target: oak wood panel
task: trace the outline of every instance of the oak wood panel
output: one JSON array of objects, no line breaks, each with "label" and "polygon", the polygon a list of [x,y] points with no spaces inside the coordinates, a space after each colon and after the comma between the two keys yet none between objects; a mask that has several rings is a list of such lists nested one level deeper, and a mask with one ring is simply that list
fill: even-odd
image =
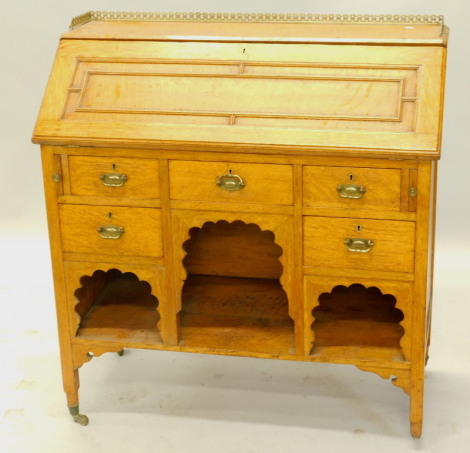
[{"label": "oak wood panel", "polygon": [[230,203],[219,201],[212,202],[208,201],[182,200],[171,200],[170,203],[172,209],[180,209],[199,210],[237,212],[242,212],[264,214],[262,213],[269,214],[292,215],[294,211],[293,206],[283,205],[266,204],[256,203],[230,202]]},{"label": "oak wood panel", "polygon": [[417,177],[417,203],[416,244],[415,265],[416,271],[413,298],[415,302],[413,306],[413,312],[414,320],[411,375],[410,412],[411,434],[416,437],[421,436],[422,431],[424,388],[424,374],[426,347],[426,308],[430,298],[428,280],[431,270],[429,266],[433,249],[429,247],[433,214],[431,206],[432,174],[433,166],[428,163],[420,162]]},{"label": "oak wood panel", "polygon": [[[304,204],[308,206],[350,209],[400,211],[400,195],[401,191],[400,182],[401,174],[399,170],[391,169],[382,169],[314,166],[305,166],[304,171]],[[352,184],[364,187],[365,193],[361,198],[353,199],[341,197],[337,190],[338,186]]]},{"label": "oak wood panel", "polygon": [[[249,146],[240,144],[235,145],[223,144],[219,148],[212,144],[206,144],[194,143],[189,146],[182,144],[176,148],[161,143],[157,146],[140,148],[126,146],[110,143],[98,147],[92,146],[72,146],[62,145],[54,147],[58,153],[69,155],[103,156],[111,153],[116,157],[154,158],[174,160],[188,160],[200,162],[221,162],[221,152],[224,156],[223,160],[233,162],[316,165],[342,167],[346,166],[374,168],[416,168],[417,160],[412,158],[406,159],[398,153],[380,154],[381,160],[378,154],[373,158],[359,155],[355,157],[350,156],[332,156],[328,150],[324,150],[321,154],[314,155],[297,154],[293,152],[284,153],[274,147]],[[293,151],[288,145],[284,150]]]},{"label": "oak wood panel", "polygon": [[[90,253],[95,253],[111,255],[147,256],[162,257],[161,218],[160,210],[151,208],[137,208],[129,209],[121,207],[108,206],[60,205],[59,210],[63,248],[63,252]],[[123,227],[125,231],[119,239],[106,239],[101,237],[97,230],[101,226],[113,225]]]},{"label": "oak wood panel", "polygon": [[85,195],[87,196],[75,195],[64,195],[57,198],[58,203],[63,204],[93,205],[116,206],[160,208],[161,204],[160,199],[132,198],[115,196],[117,197]]},{"label": "oak wood panel", "polygon": [[[131,158],[99,157],[69,156],[69,163],[71,194],[73,195],[106,197],[135,198],[159,198],[158,167],[158,161]],[[115,173],[127,176],[126,182],[121,187],[110,187],[104,185],[100,175]]]},{"label": "oak wood panel", "polygon": [[[324,129],[344,129],[413,131],[417,97],[417,66],[384,65],[364,67],[318,63],[291,63],[188,60],[130,60],[79,57],[64,113],[65,119],[175,123],[227,124]],[[256,98],[245,94],[256,92]]]},{"label": "oak wood panel", "polygon": [[41,147],[42,168],[47,211],[47,215],[50,247],[52,266],[54,277],[54,290],[60,352],[60,356],[63,386],[67,399],[67,403],[69,407],[77,406],[79,400],[78,391],[80,383],[77,368],[74,366],[69,319],[68,304],[68,293],[66,287],[66,280],[63,260],[62,259],[62,245],[60,235],[60,227],[58,209],[56,202],[57,192],[58,187],[60,192],[60,187],[53,180],[53,175],[57,168],[57,164],[54,160],[54,149],[47,146]]},{"label": "oak wood panel", "polygon": [[[291,166],[260,164],[249,164],[234,162],[203,162],[181,161],[170,161],[170,195],[172,199],[183,200],[199,200],[230,203],[258,203],[288,205],[293,205],[293,171]],[[219,177],[231,172],[241,177],[245,185],[241,190],[231,192],[223,189],[216,184]]]},{"label": "oak wood panel", "polygon": [[[414,268],[415,223],[410,222],[362,219],[338,219],[323,217],[304,217],[304,264],[308,266],[320,266],[330,268],[341,268],[367,270],[375,270],[397,272],[412,272]],[[373,240],[374,244],[370,251],[365,253],[349,251],[343,241],[348,238],[360,238]]]},{"label": "oak wood panel", "polygon": [[321,207],[323,208],[304,206],[302,210],[305,216],[314,216],[344,218],[349,218],[352,216],[365,219],[372,219],[415,221],[416,219],[416,212],[400,211],[391,211],[375,209],[352,209]]},{"label": "oak wood panel", "polygon": [[[438,154],[442,61],[442,48],[413,48],[378,46],[374,47],[319,45],[294,45],[236,44],[153,42],[92,42],[71,40],[62,42],[60,47],[35,133],[35,140],[41,142],[67,137],[69,143],[80,140],[99,142],[116,140],[149,144],[156,140],[167,142],[185,142],[240,143],[300,146],[317,146],[330,148],[347,147],[361,149],[397,149],[409,152],[413,155],[430,152]],[[203,61],[234,61],[243,66],[255,62],[275,68],[280,65],[295,66],[316,63],[332,68],[332,76],[339,84],[342,76],[333,71],[338,64],[350,69],[355,67],[362,71],[379,67],[388,70],[420,67],[417,85],[419,89],[416,100],[409,96],[404,98],[406,103],[416,103],[417,112],[416,127],[408,135],[388,130],[380,112],[376,115],[384,126],[383,133],[378,135],[376,131],[329,129],[323,130],[299,128],[274,127],[239,125],[233,127],[234,122],[215,128],[205,124],[152,124],[129,121],[125,123],[114,120],[106,121],[57,121],[67,110],[63,111],[64,102],[69,93],[68,87],[62,83],[72,80],[76,67],[73,63],[77,56],[96,60],[117,59],[123,62],[142,62],[154,61],[155,55],[161,60],[171,61],[190,60],[199,63]],[[285,95],[287,88],[282,88],[287,80],[283,74],[279,80],[279,88],[273,101],[281,115],[287,115],[282,110],[284,104],[289,104]],[[351,118],[358,117],[354,110],[357,104],[349,98],[346,87],[343,91],[344,97],[337,106],[345,106]],[[133,102],[143,102],[149,98],[148,93],[136,89]],[[256,102],[256,90],[250,88],[243,96]],[[394,96],[390,93],[382,97],[381,107],[393,101]],[[114,104],[119,101],[121,95],[113,93]],[[100,91],[104,98],[109,95]],[[200,81],[201,77],[190,77]],[[373,107],[370,111],[374,118]],[[60,79],[61,83],[52,83]],[[119,72],[115,77],[122,77]],[[311,99],[317,96],[306,96]]]},{"label": "oak wood panel", "polygon": [[[329,268],[322,266],[303,266],[303,271],[304,275],[328,276],[332,277],[336,276],[341,277],[369,278],[371,275],[371,270],[363,270],[355,268]],[[374,268],[373,274],[375,278],[387,280],[412,281],[414,280],[414,272],[398,272],[382,271]]]},{"label": "oak wood panel", "polygon": [[90,254],[89,253],[63,252],[62,256],[64,261],[89,262],[106,263],[133,264],[154,265],[163,266],[163,257],[134,256],[124,256],[108,255],[97,253]]},{"label": "oak wood panel", "polygon": [[[293,354],[231,350],[217,349],[204,347],[176,346],[166,345],[155,343],[135,343],[132,348],[139,349],[173,351],[217,355],[235,356],[257,358],[298,361],[302,361],[314,363],[328,363],[353,365],[363,368],[370,368],[374,370],[382,370],[390,375],[400,374],[401,375],[409,371],[410,365],[406,362],[394,362],[382,355],[383,360],[377,365],[378,360],[371,360],[367,358],[353,357],[330,357],[304,356]],[[86,350],[91,352],[98,351],[98,355],[107,352],[115,352],[126,347],[126,342],[106,340],[108,341],[78,338],[74,338],[70,341],[74,348],[74,351],[78,351],[82,353]]]}]

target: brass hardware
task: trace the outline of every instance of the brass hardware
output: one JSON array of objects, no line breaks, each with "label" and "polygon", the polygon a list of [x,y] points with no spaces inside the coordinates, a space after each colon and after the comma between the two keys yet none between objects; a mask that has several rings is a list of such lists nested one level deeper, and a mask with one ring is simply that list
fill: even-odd
[{"label": "brass hardware", "polygon": [[124,228],[120,226],[110,225],[106,225],[104,226],[100,226],[97,230],[101,237],[105,239],[119,239],[124,233]]},{"label": "brass hardware", "polygon": [[243,189],[245,186],[243,179],[239,175],[233,174],[231,170],[229,170],[229,173],[218,177],[216,184],[223,189],[229,191],[235,191]]},{"label": "brass hardware", "polygon": [[445,17],[441,15],[397,15],[343,14],[275,14],[239,13],[206,13],[194,12],[186,13],[164,12],[125,12],[103,11],[89,11],[72,19],[69,29],[73,29],[92,21],[118,20],[123,21],[169,21],[173,22],[190,21],[213,22],[245,22],[268,23],[343,23],[366,24],[391,24],[414,25],[441,25],[441,35]]},{"label": "brass hardware", "polygon": [[415,188],[410,188],[408,191],[409,196],[412,197],[416,197],[417,195],[417,189]]},{"label": "brass hardware", "polygon": [[100,178],[103,184],[104,185],[108,187],[120,187],[124,185],[127,180],[127,175],[123,174],[115,173],[106,173],[100,175]]},{"label": "brass hardware", "polygon": [[53,173],[52,180],[55,182],[60,182],[61,180],[61,175],[57,173],[55,173],[54,175]]},{"label": "brass hardware", "polygon": [[373,241],[369,239],[357,238],[349,238],[344,240],[344,243],[349,251],[352,252],[366,253],[370,251],[374,245]]},{"label": "brass hardware", "polygon": [[337,191],[340,196],[344,198],[353,199],[359,199],[363,197],[366,192],[366,188],[364,186],[360,186],[352,184],[344,184],[346,185],[341,185],[337,186]]}]

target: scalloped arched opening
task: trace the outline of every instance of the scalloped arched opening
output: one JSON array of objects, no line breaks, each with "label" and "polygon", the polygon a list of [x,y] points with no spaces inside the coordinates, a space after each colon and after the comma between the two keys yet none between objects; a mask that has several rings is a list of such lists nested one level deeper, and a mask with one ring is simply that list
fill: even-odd
[{"label": "scalloped arched opening", "polygon": [[204,348],[273,353],[292,353],[294,346],[294,324],[288,313],[288,298],[280,282],[283,268],[279,259],[282,255],[282,248],[276,244],[274,234],[270,231],[262,231],[258,225],[245,223],[241,221],[228,222],[223,220],[216,222],[207,222],[201,227],[190,228],[188,240],[182,245],[186,255],[182,263],[188,274],[182,292],[182,309],[180,313],[181,337],[181,345]]},{"label": "scalloped arched opening", "polygon": [[77,303],[75,310],[79,318],[77,337],[112,341],[121,340],[128,342],[155,343],[161,342],[157,327],[159,319],[158,306],[158,300],[152,293],[151,285],[146,280],[141,280],[133,273],[129,272],[125,273],[113,268],[106,271],[97,269],[91,276],[85,275],[80,278],[81,287],[74,292]]},{"label": "scalloped arched opening", "polygon": [[373,356],[381,352],[391,360],[403,360],[403,356],[400,346],[400,340],[405,333],[404,329],[400,324],[404,318],[404,313],[396,307],[396,298],[392,295],[383,293],[376,287],[365,287],[360,284],[354,284],[348,287],[342,285],[334,287],[330,293],[323,293],[318,297],[319,305],[312,310],[315,320],[311,326],[315,334],[315,339],[311,354],[340,354],[354,349],[358,355],[363,355],[365,359],[369,354]]}]

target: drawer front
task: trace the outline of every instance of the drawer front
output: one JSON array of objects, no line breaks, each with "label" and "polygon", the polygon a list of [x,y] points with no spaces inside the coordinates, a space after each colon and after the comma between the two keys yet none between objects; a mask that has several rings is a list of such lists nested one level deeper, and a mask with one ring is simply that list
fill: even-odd
[{"label": "drawer front", "polygon": [[75,195],[140,198],[159,198],[158,160],[122,158],[92,157],[80,156],[69,156],[69,163],[71,195]]},{"label": "drawer front", "polygon": [[400,211],[401,185],[401,169],[384,169],[337,167],[305,166],[304,171],[304,205],[315,207],[328,208],[365,209],[396,211]]},{"label": "drawer front", "polygon": [[[412,272],[414,268],[414,250],[415,222],[359,219],[341,219],[326,217],[304,217],[304,265],[309,266],[398,272]],[[369,240],[373,242],[372,247],[367,241]],[[349,244],[344,243],[349,239]]]},{"label": "drawer front", "polygon": [[[152,208],[131,208],[107,206],[60,205],[59,210],[63,251],[68,252],[113,255],[144,256],[157,257],[162,256],[161,221],[161,215],[160,210]],[[124,228],[122,233],[116,227]]]},{"label": "drawer front", "polygon": [[258,164],[213,162],[171,161],[170,166],[170,188],[171,198],[177,200],[191,200],[221,202],[240,202],[285,205],[293,205],[293,176],[292,167],[288,165]]}]

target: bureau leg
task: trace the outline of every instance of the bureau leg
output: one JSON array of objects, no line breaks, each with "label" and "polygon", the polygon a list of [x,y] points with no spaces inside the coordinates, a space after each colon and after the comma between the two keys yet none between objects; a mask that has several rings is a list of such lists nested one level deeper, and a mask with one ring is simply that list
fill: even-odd
[{"label": "bureau leg", "polygon": [[89,421],[87,416],[79,413],[79,398],[78,394],[79,384],[79,374],[78,369],[72,370],[65,370],[65,367],[63,365],[63,377],[64,389],[66,393],[67,398],[67,402],[69,411],[72,416],[74,421],[79,424],[83,426],[88,425]]},{"label": "bureau leg", "polygon": [[410,396],[410,429],[411,435],[415,438],[420,438],[422,433],[423,413],[424,380],[424,372],[417,377],[412,378]]}]

